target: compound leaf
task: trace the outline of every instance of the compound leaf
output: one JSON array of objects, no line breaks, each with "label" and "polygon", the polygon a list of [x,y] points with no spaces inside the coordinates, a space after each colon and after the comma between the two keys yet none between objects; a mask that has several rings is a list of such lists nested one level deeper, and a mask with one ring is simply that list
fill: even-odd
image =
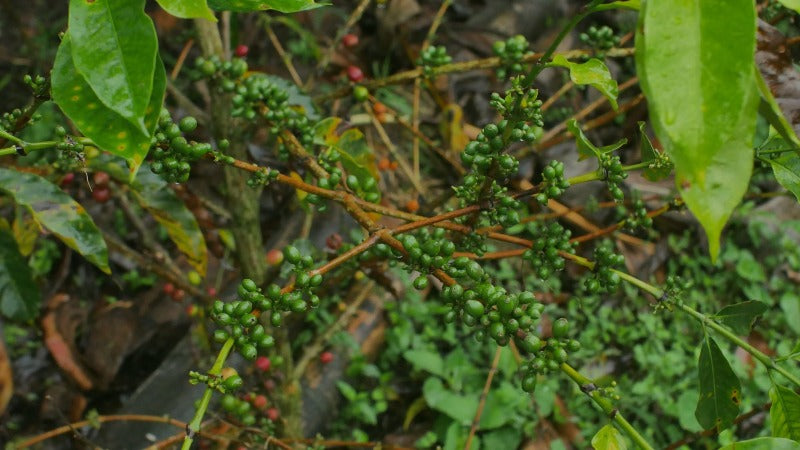
[{"label": "compound leaf", "polygon": [[68,246],[106,273],[110,273],[107,248],[101,233],[85,209],[68,195],[51,182],[37,175],[0,168],[0,189],[12,197],[14,201],[30,210],[34,219],[43,227],[49,230]]},{"label": "compound leaf", "polygon": [[753,142],[759,98],[753,61],[755,49],[756,21],[755,3],[749,0],[713,0],[698,2],[682,0],[664,0],[644,3],[636,36],[636,64],[641,86],[647,98],[652,123],[658,137],[675,166],[677,187],[683,199],[707,232],[711,258],[715,261],[719,251],[721,230],[747,190],[753,164]]}]

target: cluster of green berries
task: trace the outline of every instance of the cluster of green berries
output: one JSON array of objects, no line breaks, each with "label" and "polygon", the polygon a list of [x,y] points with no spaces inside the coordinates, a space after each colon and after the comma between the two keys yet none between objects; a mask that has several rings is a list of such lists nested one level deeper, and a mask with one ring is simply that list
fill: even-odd
[{"label": "cluster of green berries", "polygon": [[624,256],[614,253],[610,243],[607,241],[596,247],[593,253],[594,265],[591,275],[584,280],[584,287],[588,293],[593,294],[605,292],[613,292],[618,286],[621,280],[618,274],[614,271],[614,267],[618,267],[624,263]]},{"label": "cluster of green berries", "polygon": [[557,198],[562,195],[565,190],[569,187],[569,183],[564,176],[564,166],[562,162],[553,159],[542,171],[543,182],[543,186],[541,190],[535,197],[539,204],[546,205],[549,199]]},{"label": "cluster of green berries", "polygon": [[[406,269],[419,271],[423,274],[416,278],[413,283],[415,288],[421,290],[426,288],[428,284],[427,274],[433,269],[441,269],[448,263],[456,248],[453,242],[445,239],[445,229],[437,228],[431,232],[427,229],[422,229],[415,233],[402,234],[397,237],[402,244],[408,256]],[[398,253],[395,249],[393,253]]]},{"label": "cluster of green berries", "polygon": [[240,78],[247,72],[248,66],[245,60],[240,58],[234,58],[229,61],[222,61],[218,56],[214,55],[208,58],[200,57],[195,60],[194,69],[191,74],[192,78],[196,80],[205,79],[210,79],[218,82],[220,90],[230,92],[235,88],[235,83],[233,80]]},{"label": "cluster of green berries", "polygon": [[535,389],[536,383],[537,375],[546,373],[558,370],[560,365],[568,360],[569,353],[575,352],[580,349],[580,344],[577,340],[569,338],[570,325],[567,319],[560,318],[552,322],[551,328],[552,332],[552,337],[543,342],[538,343],[539,350],[533,352],[534,356],[523,364],[522,369],[523,373],[522,388],[527,392],[531,392]]},{"label": "cluster of green berries", "polygon": [[18,119],[22,116],[23,112],[20,108],[16,108],[9,112],[4,112],[0,118],[0,129],[7,130],[13,130],[14,127]]},{"label": "cluster of green berries", "polygon": [[452,58],[447,53],[447,49],[443,46],[429,46],[421,52],[420,56],[417,62],[417,65],[422,67],[424,76],[429,77],[434,76],[435,68],[452,63]]},{"label": "cluster of green berries", "polygon": [[35,95],[40,95],[48,86],[47,82],[45,77],[38,75],[33,76],[27,73],[23,78],[23,83],[31,88]]},{"label": "cluster of green berries", "polygon": [[525,37],[521,35],[516,35],[505,41],[498,41],[493,44],[493,51],[496,56],[500,58],[501,64],[496,70],[496,74],[498,78],[503,79],[510,75],[519,74],[523,72],[523,61],[525,57],[529,52],[529,43]]},{"label": "cluster of green berries", "polygon": [[189,382],[194,385],[199,384],[206,384],[211,388],[219,391],[224,394],[236,391],[242,387],[244,383],[243,379],[234,371],[233,373],[225,375],[212,375],[204,374],[194,371],[190,371],[189,376]]},{"label": "cluster of green berries", "polygon": [[188,141],[182,134],[193,132],[197,127],[197,120],[193,117],[187,116],[180,120],[178,124],[174,123],[167,110],[162,110],[153,139],[153,145],[151,170],[169,182],[184,182],[189,179],[191,168],[191,163],[201,158],[213,149],[210,144],[203,142]]},{"label": "cluster of green berries", "polygon": [[599,156],[600,171],[602,169],[603,178],[606,183],[610,193],[615,202],[622,202],[624,199],[624,192],[620,186],[627,177],[627,172],[625,172],[618,156],[614,156],[609,154],[603,154]]},{"label": "cluster of green berries", "polygon": [[345,179],[346,186],[360,197],[369,202],[376,203],[380,201],[381,195],[376,178],[370,175],[367,175],[359,179],[359,177],[353,174],[349,174]]},{"label": "cluster of green berries", "polygon": [[560,252],[573,253],[574,247],[570,240],[571,234],[570,230],[565,229],[557,222],[553,222],[548,225],[532,222],[527,225],[528,231],[534,236],[532,247],[524,252],[523,258],[529,261],[536,272],[537,276],[543,280],[549,278],[554,272],[563,270],[565,266],[565,261]]},{"label": "cluster of green berries", "polygon": [[629,215],[624,221],[624,226],[632,231],[641,228],[647,229],[651,227],[653,223],[653,219],[646,214],[648,213],[644,202],[640,199],[636,199],[633,205]]},{"label": "cluster of green berries", "polygon": [[56,146],[58,153],[57,159],[53,165],[60,170],[68,172],[73,171],[85,164],[85,160],[84,145],[77,141],[72,136],[68,135],[66,129],[62,126],[55,126],[55,136],[60,140]]},{"label": "cluster of green berries", "polygon": [[220,404],[222,410],[241,424],[246,427],[256,427],[265,433],[274,434],[275,428],[275,422],[278,417],[277,409],[273,408],[267,408],[268,400],[264,395],[251,392],[241,397],[231,394],[227,394],[222,397]]},{"label": "cluster of green berries", "polygon": [[260,170],[253,172],[246,182],[249,187],[254,188],[260,186],[264,186],[277,179],[281,172],[275,169],[261,168]]},{"label": "cluster of green berries", "polygon": [[599,27],[591,26],[587,31],[580,34],[579,37],[582,42],[596,51],[598,57],[603,57],[605,52],[620,45],[620,37],[616,35],[610,27],[604,25]]},{"label": "cluster of green berries", "polygon": [[486,125],[473,141],[468,143],[461,155],[462,161],[478,173],[484,175],[488,174],[494,163],[497,174],[496,178],[503,178],[511,176],[517,172],[519,163],[513,156],[502,153],[510,143],[523,141],[532,143],[536,136],[527,124],[521,121],[511,123],[507,120],[502,120],[497,124],[491,123]]},{"label": "cluster of green berries", "polygon": [[[527,142],[532,142],[539,137],[543,130],[541,128],[544,124],[543,117],[541,109],[542,101],[538,99],[538,90],[529,88],[527,89],[522,86],[523,77],[516,77],[512,79],[512,86],[502,96],[497,93],[492,93],[490,97],[490,106],[497,110],[502,116],[508,120],[516,123],[514,127],[522,129],[525,134],[524,139],[513,139],[516,140],[523,140]],[[524,128],[517,122],[522,122],[528,126],[528,128]]]},{"label": "cluster of green berries", "polygon": [[271,306],[271,301],[261,293],[253,280],[244,279],[238,289],[239,299],[231,302],[215,301],[212,307],[211,318],[219,327],[214,333],[214,340],[221,343],[232,337],[239,353],[248,360],[254,360],[258,355],[259,350],[266,350],[274,346],[274,338],[267,333],[263,325],[259,323],[259,317],[258,310],[265,311],[264,306]]}]

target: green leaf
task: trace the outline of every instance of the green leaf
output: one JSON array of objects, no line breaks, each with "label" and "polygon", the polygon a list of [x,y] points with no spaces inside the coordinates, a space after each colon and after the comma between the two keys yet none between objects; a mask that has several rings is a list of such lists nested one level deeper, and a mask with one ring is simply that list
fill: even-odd
[{"label": "green leaf", "polygon": [[108,262],[108,251],[104,240],[99,230],[83,207],[52,183],[38,175],[0,168],[0,190],[10,195],[14,201],[30,210],[35,221],[49,230],[68,246],[106,273],[110,273]]},{"label": "green leaf", "polygon": [[450,417],[463,426],[470,426],[478,407],[478,395],[463,395],[457,394],[447,389],[439,378],[430,377],[425,382],[423,386],[423,395],[427,403],[431,408],[441,412]]},{"label": "green leaf", "polygon": [[409,350],[403,353],[403,357],[417,369],[425,371],[438,376],[444,376],[444,363],[440,355],[436,352],[424,350],[415,350]]},{"label": "green leaf", "polygon": [[579,85],[589,85],[595,88],[599,91],[608,99],[614,110],[617,110],[618,84],[612,77],[608,68],[603,61],[595,58],[591,59],[584,63],[577,63],[571,62],[562,55],[556,55],[552,61],[552,65],[569,69],[570,77],[572,82]]},{"label": "green leaf", "polygon": [[353,402],[357,397],[357,393],[353,387],[346,383],[342,381],[338,381],[337,386],[340,392],[346,400]]},{"label": "green leaf", "polygon": [[213,22],[218,21],[208,6],[206,0],[156,0],[165,11],[174,16],[181,18],[203,18]]},{"label": "green leaf", "polygon": [[769,393],[772,404],[770,411],[770,416],[773,436],[778,437],[791,439],[795,441],[800,441],[800,396],[792,390],[779,385],[774,385]]},{"label": "green leaf", "polygon": [[800,202],[800,156],[794,152],[785,152],[774,158],[768,160],[771,165],[775,178],[781,185],[792,193]]},{"label": "green leaf", "polygon": [[329,5],[329,2],[325,2],[317,3],[313,0],[209,0],[209,6],[216,10],[226,10],[240,12],[267,10],[273,9],[283,13],[291,13],[309,10]]},{"label": "green leaf", "polygon": [[768,309],[767,305],[761,302],[752,300],[739,303],[727,306],[720,310],[714,317],[720,322],[742,335],[749,334],[751,328],[757,317],[764,313]]},{"label": "green leaf", "polygon": [[[340,135],[335,132],[342,119],[334,117],[322,120],[314,128],[315,143],[319,145],[326,145],[338,152],[341,157],[341,162],[348,174],[355,175],[362,186],[369,177],[378,182],[379,177],[373,153],[368,146],[363,134],[360,130],[353,128],[347,130]],[[358,194],[363,197],[364,190],[359,189]]]},{"label": "green leaf", "polygon": [[592,447],[596,450],[626,450],[627,446],[621,433],[611,424],[607,424],[594,435],[591,441]]},{"label": "green leaf", "polygon": [[741,389],[740,382],[732,370],[727,360],[720,350],[716,343],[710,336],[706,336],[701,348],[698,367],[699,384],[700,388],[698,401],[695,411],[695,416],[702,427],[706,429],[716,428],[719,432],[731,425],[739,412]]},{"label": "green leaf", "polygon": [[20,321],[27,321],[36,317],[41,298],[37,287],[34,283],[27,263],[19,252],[15,239],[6,231],[0,229],[0,313],[10,319]]},{"label": "green leaf", "polygon": [[800,13],[800,0],[777,0],[785,7],[791,9],[799,13]]},{"label": "green leaf", "polygon": [[603,11],[617,9],[625,9],[630,10],[639,11],[641,6],[641,0],[625,0],[623,1],[616,1],[603,4],[594,7],[593,10],[596,11]]},{"label": "green leaf", "polygon": [[530,400],[526,395],[520,395],[519,389],[513,385],[507,382],[502,382],[499,387],[490,390],[487,396],[485,406],[480,421],[480,430],[487,430],[499,428],[505,425],[514,423],[515,418],[519,417],[520,412]]},{"label": "green leaf", "polygon": [[647,98],[651,118],[656,134],[676,167],[676,184],[683,199],[707,232],[711,258],[715,261],[719,251],[721,231],[735,207],[739,204],[748,186],[753,164],[752,144],[755,132],[758,95],[753,61],[755,49],[756,20],[755,5],[751,0],[743,0],[690,2],[681,0],[664,0],[644,3],[636,36],[636,64],[641,86]]},{"label": "green leaf", "polygon": [[759,112],[776,131],[786,140],[790,142],[796,147],[800,147],[800,141],[792,126],[786,118],[777,101],[767,85],[761,73],[757,71],[757,84],[761,96],[761,100],[759,104]]},{"label": "green leaf", "polygon": [[622,139],[611,145],[600,147],[596,147],[581,130],[577,120],[572,119],[567,122],[567,129],[576,137],[577,147],[579,154],[579,161],[591,157],[599,157],[604,154],[612,152],[620,148],[627,143],[627,139]]},{"label": "green leaf", "polygon": [[518,449],[523,438],[522,431],[513,426],[505,426],[485,433],[481,433],[483,446],[487,449]]},{"label": "green leaf", "polygon": [[[105,106],[97,97],[85,81],[76,71],[71,58],[71,37],[66,34],[58,50],[52,73],[52,97],[65,114],[83,134],[92,140],[101,149],[122,157],[128,161],[132,179],[150,149],[150,134],[146,135],[111,109]],[[166,85],[166,73],[160,58],[158,58],[154,76],[153,88],[144,123],[149,131],[154,129],[160,112]]]},{"label": "green leaf", "polygon": [[735,442],[721,447],[720,450],[800,450],[800,443],[788,439],[769,437],[762,437],[743,441]]},{"label": "green leaf", "polygon": [[158,43],[154,24],[144,11],[145,0],[69,0],[69,33],[71,37],[71,54],[76,71],[80,73],[103,104],[139,128],[143,134],[150,134],[144,120],[154,84]]},{"label": "green leaf", "polygon": [[643,174],[646,179],[653,182],[661,180],[667,177],[671,174],[673,167],[671,163],[657,163],[666,157],[661,155],[655,148],[645,130],[646,123],[642,121],[638,122],[641,139],[641,148],[642,162],[652,163],[650,167],[644,169]]},{"label": "green leaf", "polygon": [[783,293],[779,301],[779,304],[784,314],[784,318],[787,325],[796,333],[800,333],[800,297],[793,292],[789,291]]}]

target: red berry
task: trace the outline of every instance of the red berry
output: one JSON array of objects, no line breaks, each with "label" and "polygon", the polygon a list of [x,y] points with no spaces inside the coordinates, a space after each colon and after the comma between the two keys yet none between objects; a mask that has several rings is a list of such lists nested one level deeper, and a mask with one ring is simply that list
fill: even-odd
[{"label": "red berry", "polygon": [[272,266],[276,267],[280,266],[283,261],[284,257],[283,252],[278,249],[272,249],[267,252],[266,259],[267,263]]},{"label": "red berry", "polygon": [[99,189],[95,189],[92,194],[93,199],[98,203],[106,203],[110,198],[110,190],[106,187],[104,187]]},{"label": "red berry", "polygon": [[235,52],[235,56],[242,58],[246,57],[249,51],[249,47],[241,44],[236,47]]},{"label": "red berry", "polygon": [[266,414],[268,419],[273,422],[277,421],[280,416],[280,414],[277,408],[272,407],[272,408],[267,409]]},{"label": "red berry", "polygon": [[265,408],[268,402],[267,398],[263,395],[259,394],[252,398],[251,402],[254,407],[258,409],[262,409]]},{"label": "red berry", "polygon": [[351,65],[347,69],[347,75],[350,81],[357,83],[363,80],[364,76],[362,71],[359,67]]},{"label": "red berry", "polygon": [[320,354],[320,362],[323,364],[328,364],[332,362],[334,358],[333,352],[327,351]]},{"label": "red berry", "polygon": [[62,177],[62,178],[60,182],[61,186],[67,186],[71,184],[74,180],[75,178],[75,174],[71,172],[66,174]]},{"label": "red berry", "polygon": [[110,177],[108,173],[100,171],[101,172],[95,172],[93,176],[93,180],[96,186],[101,188],[107,186],[110,180]]},{"label": "red berry", "polygon": [[269,392],[273,391],[275,389],[276,385],[274,380],[272,379],[266,379],[263,384],[265,389]]},{"label": "red berry", "polygon": [[166,295],[172,296],[175,290],[175,286],[171,283],[165,283],[162,289],[163,291]]},{"label": "red berry", "polygon": [[359,41],[359,39],[357,35],[351,33],[344,35],[342,38],[342,43],[344,47],[348,47],[349,48],[358,45]]},{"label": "red berry", "polygon": [[269,370],[271,366],[271,362],[269,358],[265,356],[260,356],[256,359],[255,364],[256,368],[260,371],[265,372]]},{"label": "red berry", "polygon": [[211,286],[206,289],[207,293],[210,297],[214,297],[217,296],[217,289],[212,286]]},{"label": "red berry", "polygon": [[172,299],[176,302],[181,302],[184,300],[185,296],[185,291],[181,289],[177,289],[171,294]]}]

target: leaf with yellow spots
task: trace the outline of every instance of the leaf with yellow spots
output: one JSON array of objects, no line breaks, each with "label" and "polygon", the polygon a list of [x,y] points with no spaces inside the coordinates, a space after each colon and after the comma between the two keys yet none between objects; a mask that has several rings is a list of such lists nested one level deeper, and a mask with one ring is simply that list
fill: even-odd
[{"label": "leaf with yellow spots", "polygon": [[148,135],[143,134],[139,129],[100,101],[84,79],[75,69],[71,55],[71,40],[67,33],[58,49],[52,73],[52,96],[57,105],[84,135],[96,143],[99,148],[126,159],[130,167],[130,179],[134,177],[150,148],[151,134],[157,122],[163,100],[166,83],[165,69],[161,60],[157,58],[152,90],[144,121],[148,131]]},{"label": "leaf with yellow spots", "polygon": [[90,216],[81,205],[51,182],[37,175],[0,168],[0,190],[13,198],[16,203],[27,208],[31,213],[34,220],[41,226],[49,230],[65,244],[83,256],[90,262],[106,273],[110,273],[107,248],[101,233]]},{"label": "leaf with yellow spots", "polygon": [[741,396],[741,383],[731,368],[727,360],[716,343],[710,336],[706,337],[702,344],[698,367],[699,383],[700,389],[698,403],[695,411],[695,415],[700,425],[706,429],[716,428],[718,432],[727,428],[732,425],[740,410]]}]

